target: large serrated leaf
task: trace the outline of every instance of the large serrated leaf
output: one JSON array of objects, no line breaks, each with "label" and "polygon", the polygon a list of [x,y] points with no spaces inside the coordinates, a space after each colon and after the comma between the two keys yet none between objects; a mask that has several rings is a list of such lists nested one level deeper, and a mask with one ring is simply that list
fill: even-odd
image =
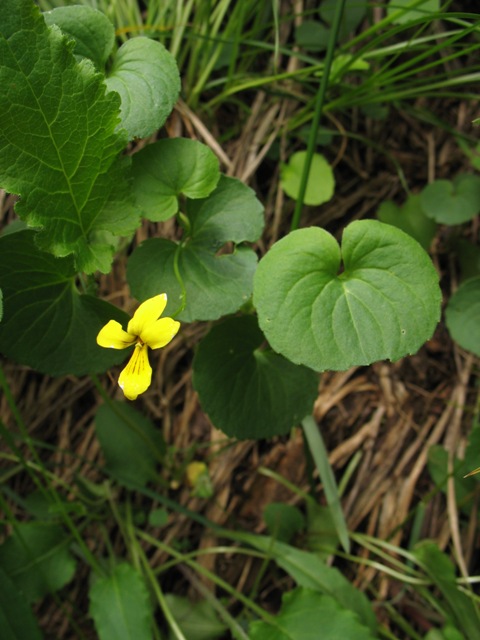
[{"label": "large serrated leaf", "polygon": [[71,580],[75,571],[75,561],[68,548],[69,540],[62,528],[57,525],[49,523],[45,524],[32,522],[18,524],[13,534],[0,548],[0,565],[14,583],[25,595],[30,602],[35,601],[47,594],[58,590]]},{"label": "large serrated leaf", "polygon": [[128,316],[112,305],[89,295],[80,295],[75,288],[75,269],[71,257],[60,259],[39,250],[34,243],[35,233],[31,230],[23,230],[0,237],[0,286],[3,290],[5,311],[0,327],[0,352],[18,362],[50,375],[99,373],[122,361],[128,355],[122,351],[101,349],[96,343],[96,336],[103,325],[112,318],[124,324]]},{"label": "large serrated leaf", "polygon": [[175,260],[186,290],[186,307],[177,318],[185,322],[196,320],[212,320],[236,311],[248,300],[252,292],[253,278],[257,262],[256,253],[246,246],[235,246],[232,253],[218,254],[219,250],[228,242],[238,244],[257,240],[263,229],[263,208],[252,190],[233,178],[222,177],[214,191],[205,199],[187,201],[187,212],[191,227],[188,237],[180,244],[165,239],[150,239],[140,245],[130,257],[127,268],[127,277],[133,296],[142,301],[154,295],[160,290],[168,294],[167,314],[177,312],[181,298],[181,287],[175,273]]},{"label": "large serrated leaf", "polygon": [[94,620],[96,629],[100,640],[151,640],[153,618],[150,597],[141,575],[129,564],[123,563],[117,565],[109,576],[95,581],[90,590],[90,613]]},{"label": "large serrated leaf", "polygon": [[309,369],[296,365],[267,349],[262,348],[264,338],[253,315],[229,319],[213,328],[200,344],[196,353],[193,366],[193,384],[199,395],[202,406],[215,425],[229,435],[239,438],[266,438],[286,433],[312,411],[313,404],[318,392],[318,376]]},{"label": "large serrated leaf", "polygon": [[136,201],[143,214],[152,221],[164,221],[178,212],[178,196],[182,194],[191,199],[206,198],[216,186],[220,177],[218,160],[212,151],[205,145],[197,141],[183,138],[162,139],[144,148],[133,156],[132,174],[134,178],[133,188]]},{"label": "large serrated leaf", "polygon": [[127,130],[130,139],[137,137],[147,137],[162,126],[171,112],[178,98],[180,87],[179,71],[174,58],[161,43],[145,37],[138,37],[129,40],[120,47],[114,58],[112,68],[106,82],[109,90],[117,92],[121,98],[121,126]]},{"label": "large serrated leaf", "polygon": [[263,621],[257,621],[250,625],[249,634],[249,640],[320,640],[337,640],[341,639],[350,640],[375,640],[368,628],[363,625],[352,611],[341,607],[335,599],[331,597],[310,589],[297,588],[289,592],[285,593],[282,599],[282,609],[275,619],[275,626]]},{"label": "large serrated leaf", "polygon": [[30,226],[41,228],[37,241],[41,247],[61,257],[74,253],[77,270],[91,273],[98,269],[108,272],[114,248],[104,236],[105,231],[119,235],[131,233],[138,226],[138,217],[128,199],[128,183],[126,175],[129,158],[119,156],[127,141],[125,133],[116,131],[119,117],[119,97],[114,93],[107,93],[101,74],[96,73],[92,63],[87,60],[77,63],[72,51],[73,43],[56,27],[48,28],[38,10],[29,0],[1,0],[0,9],[0,110],[2,117],[0,132],[0,186],[22,197],[15,210]]},{"label": "large serrated leaf", "polygon": [[419,349],[432,335],[440,316],[441,293],[437,274],[429,257],[416,241],[396,228],[373,220],[354,222],[345,229],[341,249],[334,238],[324,230],[314,227],[295,231],[275,244],[260,262],[255,276],[254,301],[259,317],[259,323],[273,349],[296,363],[303,364],[317,370],[342,370],[384,359],[396,360]]}]

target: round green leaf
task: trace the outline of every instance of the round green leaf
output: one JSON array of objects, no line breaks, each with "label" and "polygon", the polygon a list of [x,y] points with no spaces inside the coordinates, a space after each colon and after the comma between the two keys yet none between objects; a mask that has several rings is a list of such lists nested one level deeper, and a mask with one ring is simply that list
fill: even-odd
[{"label": "round green leaf", "polygon": [[480,275],[469,279],[462,283],[458,289],[448,302],[446,309],[446,323],[452,337],[461,347],[470,351],[475,354],[480,356]]},{"label": "round green leaf", "polygon": [[152,221],[164,221],[178,212],[178,196],[182,193],[190,199],[206,198],[214,189],[220,177],[218,160],[213,152],[205,145],[197,141],[183,138],[174,138],[161,140],[144,148],[133,156],[132,174],[134,179],[133,186],[136,201],[145,216]]},{"label": "round green leaf", "polygon": [[438,180],[430,184],[421,193],[421,205],[426,215],[441,224],[454,225],[461,224],[474,218],[480,211],[480,177],[475,175],[460,175],[452,183],[448,180]]},{"label": "round green leaf", "polygon": [[412,21],[422,19],[428,20],[432,18],[428,15],[440,11],[440,0],[425,0],[417,5],[414,9],[408,6],[413,4],[412,0],[390,0],[388,4],[387,13],[387,17],[395,16],[394,23],[397,24],[405,24]]},{"label": "round green leaf", "polygon": [[[168,294],[167,313],[176,313],[181,302],[182,289],[176,275],[175,261],[186,291],[186,307],[178,317],[180,321],[213,320],[236,311],[250,298],[253,286],[253,276],[258,262],[254,250],[238,244],[257,240],[263,230],[263,208],[252,190],[237,180],[223,176],[209,198],[187,202],[187,214],[191,224],[189,234],[181,244],[163,239],[150,239],[141,244],[130,257],[127,268],[127,277],[132,293],[140,300],[145,300],[160,290]],[[229,242],[234,243],[233,252],[218,253]]]},{"label": "round green leaf", "polygon": [[425,215],[422,209],[420,195],[411,195],[401,208],[391,201],[385,201],[381,204],[377,213],[377,217],[381,222],[395,226],[411,236],[420,243],[425,250],[428,250],[435,235],[437,227],[436,223]]},{"label": "round green leaf", "polygon": [[137,137],[141,138],[151,134],[162,126],[171,112],[177,100],[180,89],[180,81],[178,69],[175,59],[161,43],[145,37],[136,37],[123,44],[116,54],[110,74],[106,81],[109,91],[115,91],[121,96],[121,126],[128,131],[130,139]]},{"label": "round green leaf", "polygon": [[304,367],[296,366],[281,356],[264,347],[264,337],[253,316],[231,318],[221,324],[214,327],[200,343],[193,362],[193,384],[199,395],[202,406],[214,424],[228,435],[241,439],[252,438],[266,438],[286,433],[311,412],[318,389],[318,379],[315,373]]},{"label": "round green leaf", "polygon": [[[322,154],[313,154],[304,200],[305,205],[319,205],[330,200],[333,195],[335,185],[333,172],[329,164]],[[281,185],[284,191],[293,199],[297,199],[299,194],[301,181],[307,153],[302,151],[292,155],[288,163],[281,168]]]},{"label": "round green leaf", "polygon": [[424,342],[431,337],[440,316],[441,293],[437,274],[429,257],[415,240],[396,228],[373,220],[352,222],[343,233],[342,252],[333,236],[317,227],[294,231],[274,245],[258,265],[254,283],[254,303],[258,312],[260,325],[273,349],[296,363],[303,364],[318,370],[343,370],[355,365],[366,365],[378,360],[387,359],[395,360],[417,351]]},{"label": "round green leaf", "polygon": [[96,343],[96,336],[103,325],[111,319],[125,323],[128,318],[122,311],[103,301],[88,295],[80,295],[74,285],[76,271],[71,257],[57,258],[38,249],[34,243],[35,233],[29,229],[0,237],[0,283],[4,296],[4,316],[0,326],[0,352],[18,362],[50,375],[79,374],[102,372],[120,362],[127,356],[127,352],[101,348]]},{"label": "round green leaf", "polygon": [[115,31],[113,25],[104,13],[88,6],[78,5],[58,7],[43,14],[46,24],[50,25],[55,24],[67,35],[75,40],[74,53],[79,56],[91,59],[97,68],[102,70],[113,48],[115,37]]}]

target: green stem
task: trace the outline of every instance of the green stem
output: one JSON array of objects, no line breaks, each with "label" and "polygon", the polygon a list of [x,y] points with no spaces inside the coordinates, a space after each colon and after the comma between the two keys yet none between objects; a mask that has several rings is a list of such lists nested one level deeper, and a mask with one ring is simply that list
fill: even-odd
[{"label": "green stem", "polygon": [[298,195],[291,225],[291,230],[297,229],[299,225],[309,175],[316,144],[317,134],[325,100],[332,62],[344,8],[345,0],[338,0],[335,11],[334,19],[330,35],[326,54],[324,70],[316,98],[314,116],[309,136],[305,161]]}]

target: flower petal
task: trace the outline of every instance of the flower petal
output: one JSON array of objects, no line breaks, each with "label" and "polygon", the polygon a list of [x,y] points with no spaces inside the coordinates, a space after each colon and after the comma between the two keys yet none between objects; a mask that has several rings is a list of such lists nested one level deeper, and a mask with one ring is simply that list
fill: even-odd
[{"label": "flower petal", "polygon": [[121,324],[114,320],[110,320],[100,331],[97,336],[97,343],[98,345],[106,348],[121,349],[125,348],[133,344],[137,339],[135,335],[131,335],[123,330]]},{"label": "flower petal", "polygon": [[118,383],[127,399],[131,400],[135,400],[139,395],[147,390],[151,383],[152,369],[149,363],[148,354],[148,349],[147,345],[141,345],[137,344],[127,365],[120,374]]},{"label": "flower petal", "polygon": [[154,322],[160,317],[166,306],[167,302],[167,295],[164,293],[147,300],[138,307],[128,325],[128,332],[137,336],[140,336],[145,327]]},{"label": "flower petal", "polygon": [[162,347],[169,343],[177,333],[180,327],[180,323],[168,317],[159,319],[145,327],[140,336],[141,341],[146,344],[152,349],[157,349]]}]

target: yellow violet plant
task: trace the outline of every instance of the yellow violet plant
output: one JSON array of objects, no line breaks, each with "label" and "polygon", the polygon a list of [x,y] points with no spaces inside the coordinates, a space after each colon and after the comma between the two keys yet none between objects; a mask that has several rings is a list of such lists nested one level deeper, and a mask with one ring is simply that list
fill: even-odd
[{"label": "yellow violet plant", "polygon": [[120,374],[118,383],[127,399],[134,400],[141,394],[147,390],[151,383],[152,371],[148,356],[148,348],[157,349],[164,347],[174,338],[180,327],[180,323],[172,318],[168,317],[160,318],[167,304],[167,295],[163,293],[143,302],[135,312],[125,331],[119,322],[111,320],[99,331],[97,338],[97,344],[105,348],[122,349],[135,345],[132,355],[127,365]]}]

